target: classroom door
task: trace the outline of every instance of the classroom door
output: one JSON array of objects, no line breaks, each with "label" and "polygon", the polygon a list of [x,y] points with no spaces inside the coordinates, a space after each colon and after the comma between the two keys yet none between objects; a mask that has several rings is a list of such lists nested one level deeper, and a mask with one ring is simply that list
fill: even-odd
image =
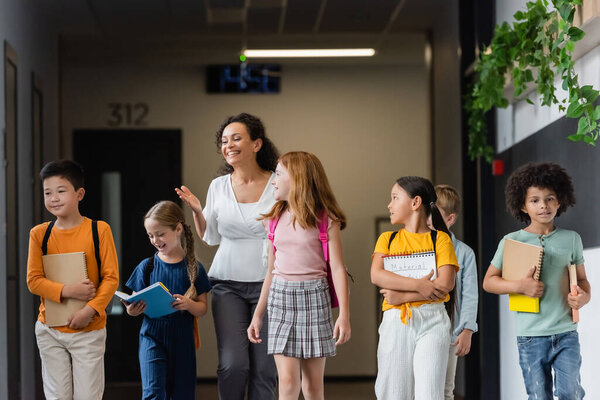
[{"label": "classroom door", "polygon": [[[143,216],[153,204],[161,200],[171,200],[181,203],[174,191],[175,187],[181,185],[181,130],[75,130],[73,137],[74,159],[83,166],[85,173],[85,196],[80,207],[82,214],[90,218],[103,220],[110,223],[119,257],[120,290],[125,290],[124,285],[134,269],[141,260],[152,255],[155,250],[149,242],[143,224]],[[138,346],[138,335],[142,319],[128,316],[120,304],[114,300],[108,320],[105,365],[107,382],[139,381]]]}]

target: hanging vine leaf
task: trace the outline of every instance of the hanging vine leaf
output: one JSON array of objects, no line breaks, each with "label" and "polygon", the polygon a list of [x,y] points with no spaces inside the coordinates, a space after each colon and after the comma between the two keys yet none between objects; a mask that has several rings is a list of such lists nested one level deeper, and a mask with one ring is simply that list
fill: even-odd
[{"label": "hanging vine leaf", "polygon": [[[526,10],[517,11],[514,15],[515,22],[511,24],[505,22],[495,27],[495,33],[489,46],[483,49],[475,65],[476,79],[465,97],[465,109],[468,115],[469,154],[472,159],[482,156],[490,162],[495,150],[487,142],[486,115],[492,108],[506,108],[509,103],[505,95],[506,77],[510,76],[516,97],[527,91],[533,82],[540,97],[540,104],[544,106],[558,105],[559,111],[566,112],[567,118],[579,118],[577,132],[567,137],[573,141],[583,141],[594,146],[600,134],[600,106],[594,107],[594,102],[599,98],[599,91],[588,85],[580,87],[572,58],[575,42],[580,40],[585,36],[585,32],[572,25],[576,6],[581,4],[583,0],[537,0],[526,3]],[[556,74],[562,79],[561,88],[568,93],[568,98],[559,100],[556,96],[555,79]],[[533,104],[531,100],[527,98],[526,102]]]}]

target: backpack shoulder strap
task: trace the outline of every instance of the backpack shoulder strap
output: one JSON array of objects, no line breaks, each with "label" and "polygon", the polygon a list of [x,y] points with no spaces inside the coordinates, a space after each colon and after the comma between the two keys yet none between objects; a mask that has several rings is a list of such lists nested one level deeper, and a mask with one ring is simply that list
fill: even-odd
[{"label": "backpack shoulder strap", "polygon": [[47,255],[47,246],[51,232],[55,223],[55,221],[51,221],[48,225],[45,232],[41,247],[43,255]]},{"label": "backpack shoulder strap", "polygon": [[431,230],[430,233],[431,233],[431,237],[433,245],[433,250],[435,254],[436,251],[436,247],[437,233],[439,233],[435,230]]},{"label": "backpack shoulder strap", "polygon": [[152,272],[154,268],[154,255],[145,260],[144,271],[143,270],[144,283],[145,287],[151,286],[150,285],[150,277]]},{"label": "backpack shoulder strap", "polygon": [[98,268],[98,279],[100,285],[102,278],[101,262],[100,251],[99,237],[98,228],[98,221],[94,220],[92,220],[92,233],[94,245],[95,256]]},{"label": "backpack shoulder strap", "polygon": [[394,231],[391,235],[389,239],[388,246],[388,252],[391,248],[391,245],[394,239],[398,233],[400,231]]},{"label": "backpack shoulder strap", "polygon": [[328,245],[328,222],[329,224],[328,215],[325,209],[321,212],[321,217],[318,224],[319,234],[319,238],[322,244],[325,262],[329,262]]},{"label": "backpack shoulder strap", "polygon": [[268,238],[273,244],[273,249],[275,253],[276,249],[274,243],[274,236],[276,227],[278,223],[280,217],[278,216],[269,220],[269,229]]},{"label": "backpack shoulder strap", "polygon": [[[328,264],[329,262],[328,235],[329,220],[327,212],[324,210],[321,215],[318,225],[319,233],[319,238],[322,244],[324,259]],[[351,274],[346,270],[347,275],[354,284],[354,279],[352,274]]]}]

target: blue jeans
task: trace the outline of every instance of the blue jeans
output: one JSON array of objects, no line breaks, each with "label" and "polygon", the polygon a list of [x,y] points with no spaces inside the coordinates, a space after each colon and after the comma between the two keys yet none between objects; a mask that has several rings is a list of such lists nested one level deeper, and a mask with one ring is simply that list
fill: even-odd
[{"label": "blue jeans", "polygon": [[581,361],[580,347],[577,330],[549,336],[517,336],[517,342],[519,354],[519,361],[523,374],[525,386],[530,400],[550,400],[554,399],[552,392],[553,384],[551,370],[554,369],[554,394],[560,400],[578,400],[583,398],[585,393],[581,385],[580,373]]}]

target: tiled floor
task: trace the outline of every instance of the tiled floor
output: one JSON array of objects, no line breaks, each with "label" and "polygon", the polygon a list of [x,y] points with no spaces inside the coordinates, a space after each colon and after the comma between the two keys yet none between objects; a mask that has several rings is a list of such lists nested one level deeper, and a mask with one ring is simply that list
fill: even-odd
[{"label": "tiled floor", "polygon": [[[361,379],[356,381],[348,380],[343,380],[327,381],[325,384],[325,399],[330,400],[347,400],[351,399],[362,400],[368,400],[375,399],[373,388],[374,384],[374,380],[369,380]],[[122,383],[114,384],[108,383],[105,390],[104,400],[139,399],[141,396],[141,386],[137,383]],[[215,382],[199,382],[197,387],[196,396],[197,399],[218,399],[217,391]]]},{"label": "tiled floor", "polygon": [[[330,380],[325,383],[325,400],[374,400],[374,380],[361,378],[354,381],[350,379],[338,380]],[[141,387],[139,383],[124,383],[122,384],[107,384],[104,397],[105,400],[122,400],[139,399],[141,396]],[[218,400],[216,382],[212,381],[208,382],[204,381],[197,384],[196,399],[203,400],[205,399]],[[461,400],[462,396],[455,396],[455,400]]]}]

